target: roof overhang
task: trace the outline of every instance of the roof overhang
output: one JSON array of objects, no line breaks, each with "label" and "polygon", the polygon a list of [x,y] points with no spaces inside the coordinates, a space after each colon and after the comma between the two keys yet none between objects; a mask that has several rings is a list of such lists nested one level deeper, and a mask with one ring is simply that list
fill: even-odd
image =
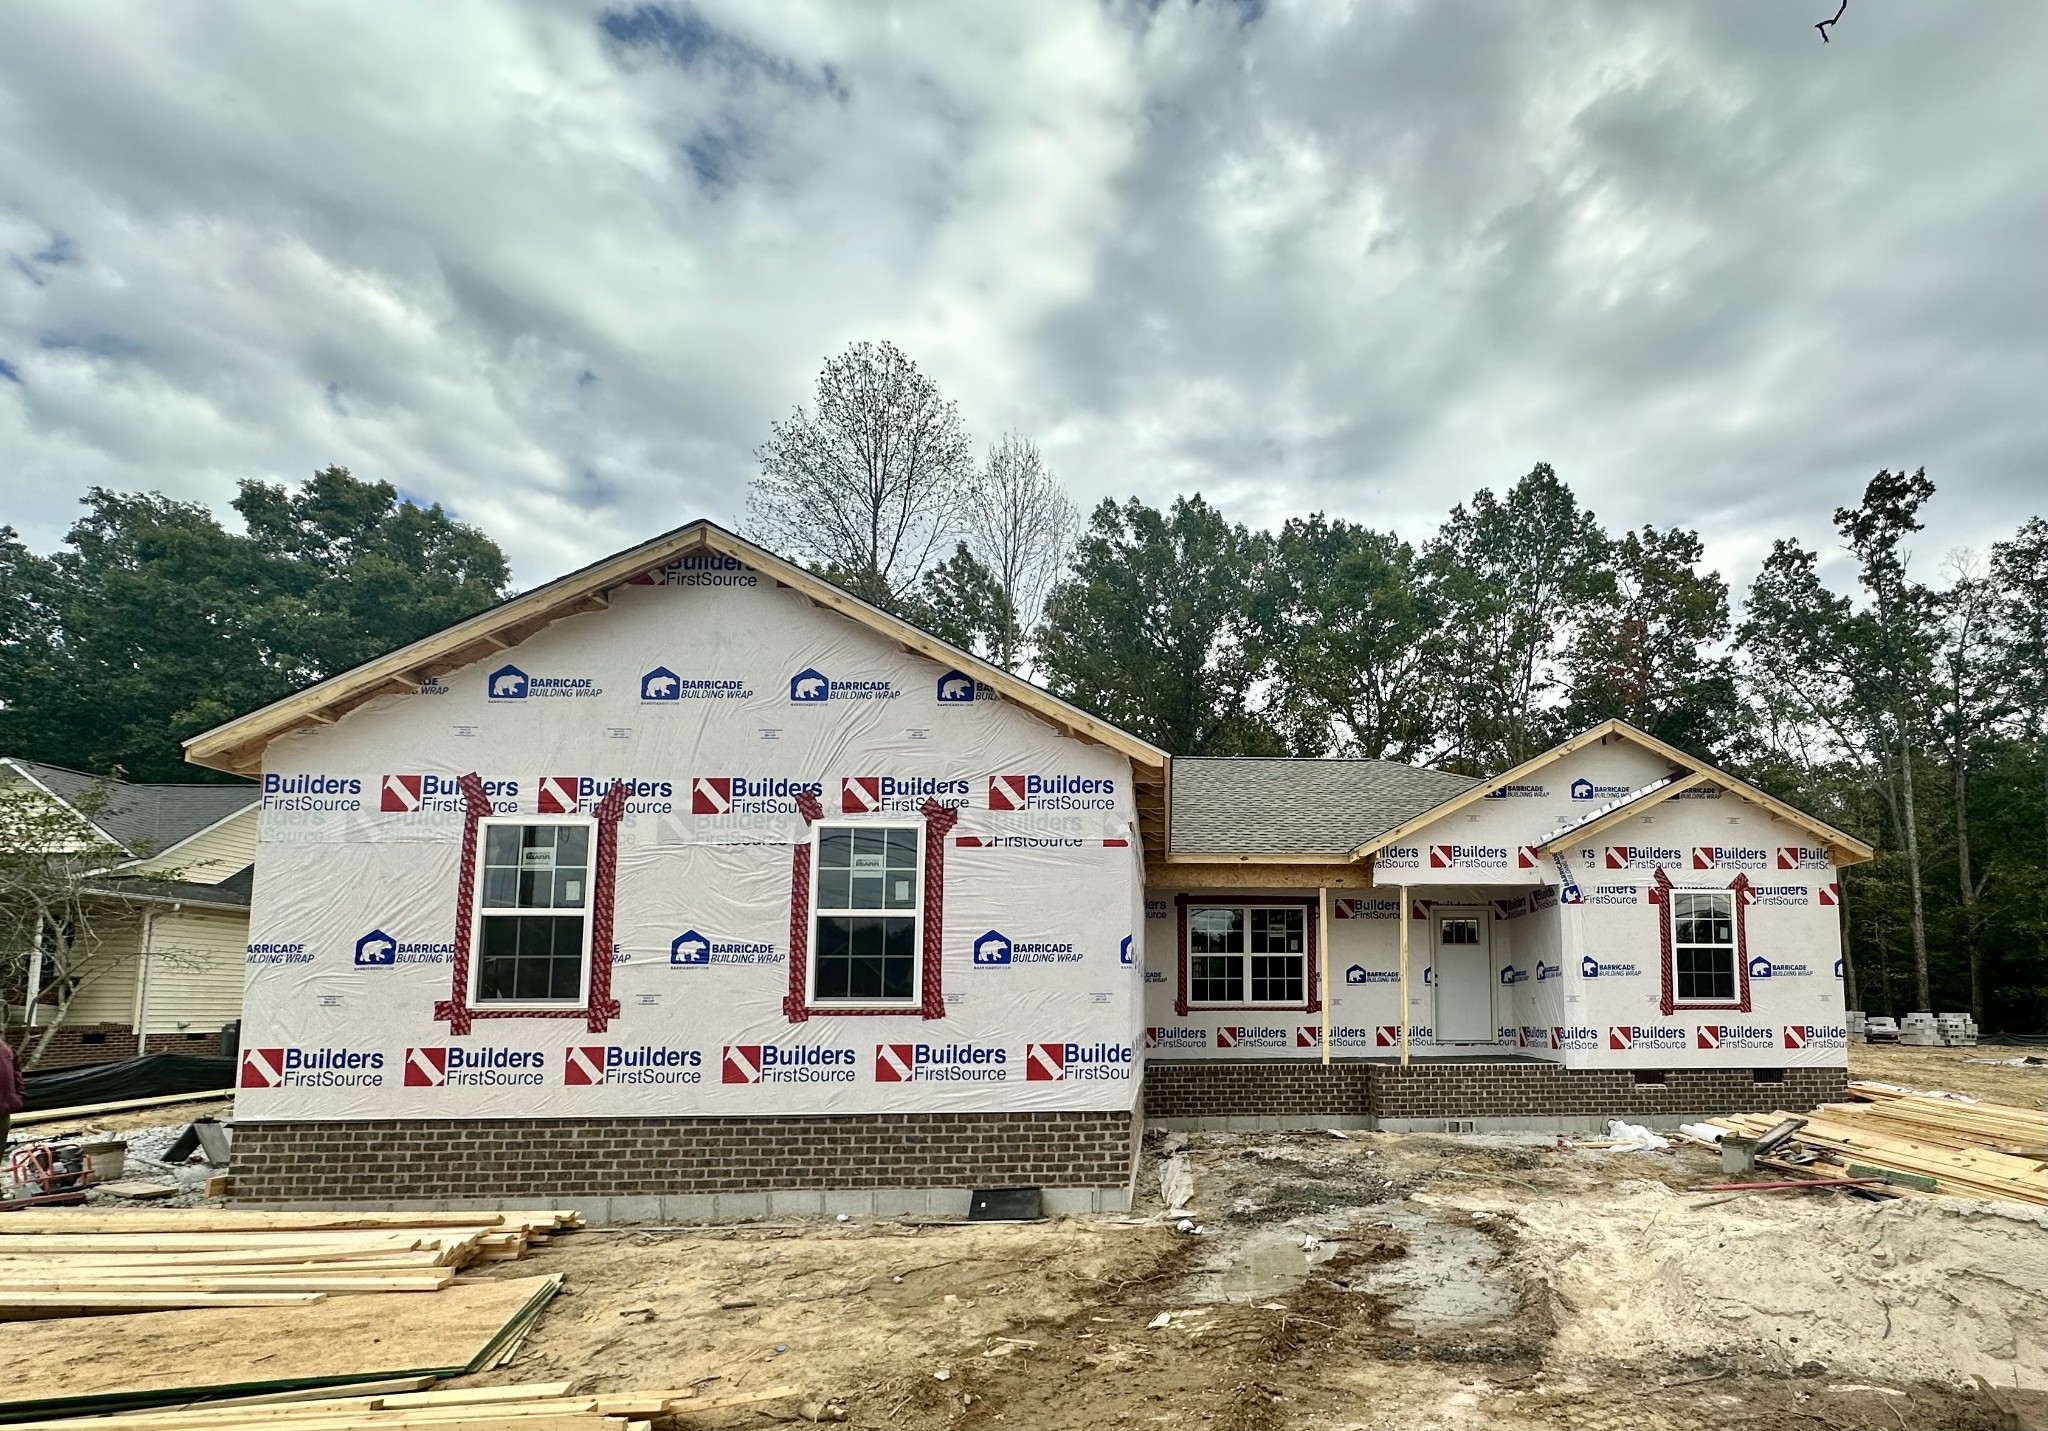
[{"label": "roof overhang", "polygon": [[813,602],[866,626],[913,652],[969,674],[1006,699],[1073,736],[1111,749],[1133,761],[1140,784],[1164,787],[1169,761],[1165,752],[1059,698],[1035,684],[945,642],[709,521],[696,521],[510,599],[488,611],[185,741],[187,761],[244,777],[260,774],[263,751],[272,741],[295,731],[332,722],[377,696],[415,692],[423,681],[470,665],[523,642],[560,619],[608,608],[615,589],[678,558],[703,553],[727,556],[763,572]]}]

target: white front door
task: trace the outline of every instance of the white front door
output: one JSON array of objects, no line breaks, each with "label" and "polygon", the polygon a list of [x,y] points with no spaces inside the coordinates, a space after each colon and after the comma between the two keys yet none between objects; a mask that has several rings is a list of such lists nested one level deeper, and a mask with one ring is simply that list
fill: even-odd
[{"label": "white front door", "polygon": [[1489,943],[1490,923],[1488,912],[1477,909],[1439,909],[1432,911],[1432,955],[1435,998],[1435,1043],[1493,1042],[1496,1036],[1492,1002],[1495,977]]}]

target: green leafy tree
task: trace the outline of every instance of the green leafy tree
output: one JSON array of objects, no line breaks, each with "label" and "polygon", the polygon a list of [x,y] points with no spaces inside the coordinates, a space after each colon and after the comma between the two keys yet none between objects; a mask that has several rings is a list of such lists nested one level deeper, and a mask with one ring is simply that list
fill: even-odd
[{"label": "green leafy tree", "polygon": [[1051,690],[1176,755],[1279,753],[1279,739],[1250,703],[1258,665],[1246,648],[1244,596],[1256,566],[1259,541],[1197,496],[1178,499],[1165,513],[1134,499],[1121,506],[1106,500],[1096,508],[1077,546],[1070,577],[1053,592],[1040,644],[1040,660]]},{"label": "green leafy tree", "polygon": [[1257,660],[1271,678],[1267,712],[1291,752],[1300,756],[1338,755],[1404,761],[1419,758],[1432,747],[1439,712],[1425,657],[1425,641],[1434,623],[1428,601],[1419,589],[1414,548],[1392,535],[1317,513],[1305,519],[1289,519],[1266,546],[1250,595],[1249,616]]},{"label": "green leafy tree", "polygon": [[1440,625],[1429,649],[1441,716],[1438,732],[1445,765],[1472,773],[1493,772],[1518,764],[1555,743],[1559,722],[1550,698],[1562,685],[1563,658],[1579,611],[1608,599],[1614,583],[1606,565],[1607,541],[1597,522],[1547,463],[1539,463],[1501,498],[1486,488],[1454,509],[1423,555],[1424,586]]},{"label": "green leafy tree", "polygon": [[1578,618],[1564,666],[1568,697],[1563,723],[1569,731],[1583,730],[1605,719],[1620,718],[1677,747],[1711,760],[1726,745],[1738,726],[1740,705],[1729,658],[1710,652],[1730,634],[1728,586],[1717,572],[1699,570],[1705,552],[1696,532],[1649,527],[1626,533],[1607,548],[1612,583]]},{"label": "green leafy tree", "polygon": [[1023,641],[1016,612],[997,574],[979,561],[965,543],[959,543],[952,557],[930,569],[923,578],[916,599],[898,604],[905,618],[947,641],[1003,666]]}]

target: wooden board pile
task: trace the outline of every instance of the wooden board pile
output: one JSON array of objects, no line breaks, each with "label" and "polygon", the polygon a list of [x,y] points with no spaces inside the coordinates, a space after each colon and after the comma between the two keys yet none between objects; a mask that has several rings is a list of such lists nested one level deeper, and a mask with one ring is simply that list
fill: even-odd
[{"label": "wooden board pile", "polygon": [[77,1431],[85,1425],[110,1431],[371,1431],[375,1428],[398,1428],[402,1431],[482,1431],[516,1427],[518,1431],[650,1431],[658,1421],[667,1426],[680,1418],[791,1399],[799,1394],[794,1388],[780,1387],[740,1393],[700,1396],[690,1389],[600,1393],[572,1393],[572,1383],[527,1383],[500,1387],[426,1391],[409,1389],[432,1381],[424,1378],[399,1390],[320,1399],[262,1398],[119,1414],[83,1422],[72,1418],[14,1423],[9,1431]]},{"label": "wooden board pile", "polygon": [[439,1291],[455,1283],[461,1270],[477,1262],[519,1260],[553,1234],[582,1225],[574,1212],[396,1213],[317,1213],[196,1210],[119,1212],[51,1211],[0,1214],[0,1321],[212,1307],[303,1306],[335,1295]]},{"label": "wooden board pile", "polygon": [[[2048,1206],[2048,1112],[1911,1090],[1874,1082],[1851,1082],[1847,1091],[1856,1102],[1824,1105],[1814,1110],[1789,1146],[1758,1160],[1759,1165],[1800,1177],[1852,1177],[1851,1169],[1875,1169],[1933,1181],[1931,1191],[1893,1184],[1871,1189],[1887,1196],[1949,1196]],[[1713,1127],[1753,1136],[1794,1115],[1782,1111],[1707,1119]],[[1787,1161],[1786,1153],[1796,1147],[1819,1156],[1810,1161]]]}]

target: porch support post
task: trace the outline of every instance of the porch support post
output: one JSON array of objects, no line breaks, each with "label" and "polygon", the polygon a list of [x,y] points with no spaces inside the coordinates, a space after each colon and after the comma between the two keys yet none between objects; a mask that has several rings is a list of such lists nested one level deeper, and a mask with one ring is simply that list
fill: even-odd
[{"label": "porch support post", "polygon": [[1410,1060],[1409,1045],[1409,954],[1411,914],[1408,885],[1399,885],[1399,981],[1400,1023],[1399,1044],[1401,1065],[1407,1066]]},{"label": "porch support post", "polygon": [[1330,980],[1331,902],[1329,886],[1325,885],[1319,889],[1319,908],[1318,951],[1321,965],[1320,982],[1323,993],[1321,1000],[1320,1023],[1321,1062],[1326,1066],[1331,1063],[1330,1034],[1330,1007],[1333,992]]}]

